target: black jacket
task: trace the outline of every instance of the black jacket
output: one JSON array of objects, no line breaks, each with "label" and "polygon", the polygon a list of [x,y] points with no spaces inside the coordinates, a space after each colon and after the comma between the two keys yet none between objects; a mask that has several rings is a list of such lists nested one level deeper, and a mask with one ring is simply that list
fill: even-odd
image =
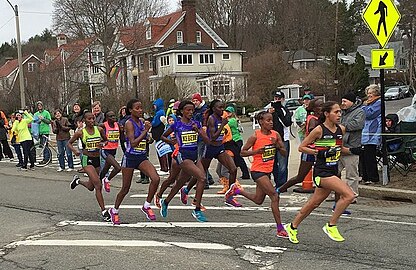
[{"label": "black jacket", "polygon": [[274,112],[272,113],[273,119],[273,130],[277,131],[283,140],[284,140],[284,127],[289,127],[293,124],[291,119],[292,113],[285,107],[279,102],[272,102],[272,107],[274,108]]}]

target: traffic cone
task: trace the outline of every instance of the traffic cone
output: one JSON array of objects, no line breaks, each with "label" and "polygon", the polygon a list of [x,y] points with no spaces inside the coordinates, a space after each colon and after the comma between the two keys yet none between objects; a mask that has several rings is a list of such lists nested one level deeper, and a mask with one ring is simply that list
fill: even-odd
[{"label": "traffic cone", "polygon": [[313,169],[311,169],[308,173],[304,179],[302,183],[302,187],[300,188],[296,188],[292,191],[299,193],[312,193],[314,192],[313,181],[312,179],[313,175]]}]

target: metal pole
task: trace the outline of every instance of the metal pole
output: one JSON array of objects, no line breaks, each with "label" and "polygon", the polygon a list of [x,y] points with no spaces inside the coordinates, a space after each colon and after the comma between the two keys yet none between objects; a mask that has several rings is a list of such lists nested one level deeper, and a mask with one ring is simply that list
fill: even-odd
[{"label": "metal pole", "polygon": [[19,83],[20,91],[21,103],[21,107],[22,109],[26,107],[25,96],[24,74],[23,65],[20,35],[20,27],[18,10],[18,6],[16,5],[13,7],[9,0],[6,0],[9,4],[13,10],[15,14],[16,31],[16,35],[17,49],[18,55],[19,75]]},{"label": "metal pole", "polygon": [[[380,80],[381,102],[381,110],[382,132],[380,133],[385,133],[386,124],[385,109],[385,97],[384,93],[385,89],[384,74],[384,69],[380,69]],[[381,136],[382,140],[382,157],[383,161],[382,176],[382,183],[383,185],[387,185],[389,181],[388,167],[387,148],[386,142],[386,138],[385,136]]]}]

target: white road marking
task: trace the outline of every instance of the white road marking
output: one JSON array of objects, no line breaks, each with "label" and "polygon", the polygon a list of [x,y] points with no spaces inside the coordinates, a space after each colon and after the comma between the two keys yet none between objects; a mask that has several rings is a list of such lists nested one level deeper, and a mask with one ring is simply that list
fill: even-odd
[{"label": "white road marking", "polygon": [[189,249],[221,250],[233,249],[233,247],[221,244],[213,243],[199,243],[177,242],[165,242],[151,241],[129,240],[96,240],[92,239],[90,240],[27,240],[15,242],[8,245],[13,247],[18,246],[80,246],[115,247],[179,247]]},{"label": "white road marking", "polygon": [[[271,207],[240,207],[218,206],[206,206],[204,207],[208,210],[218,210],[239,211],[271,211]],[[195,206],[189,205],[178,206],[174,205],[169,205],[168,210],[191,210],[195,209]],[[118,208],[123,209],[141,209],[143,205],[122,205]],[[279,207],[279,210],[284,212],[289,211],[298,211],[302,208],[300,207]],[[113,207],[113,205],[107,205],[104,207],[109,208]]]},{"label": "white road marking", "polygon": [[[365,218],[349,216],[341,216],[342,219],[347,219],[363,221],[367,221],[376,223],[380,223],[395,224],[401,225],[416,226],[416,223],[407,222],[397,221],[387,220],[379,219]],[[311,215],[327,217],[331,217],[333,215],[327,214],[315,213],[311,213]]]},{"label": "white road marking", "polygon": [[[307,197],[304,195],[280,195],[279,197],[282,199],[290,199],[299,200],[301,199],[302,201],[307,200]],[[203,198],[224,198],[224,194],[218,194],[204,193],[203,196]],[[146,194],[134,194],[129,197],[133,198],[147,198],[148,195]],[[239,199],[246,199],[245,197],[240,195],[241,196],[235,196]],[[178,194],[174,196],[176,197],[174,198],[178,198],[181,196]],[[268,198],[268,196],[265,197]]]},{"label": "white road marking", "polygon": [[260,252],[267,253],[282,253],[288,249],[286,248],[276,247],[264,246],[266,247],[257,246],[245,245],[244,247],[248,249],[252,249]]},{"label": "white road marking", "polygon": [[141,222],[128,224],[112,225],[112,223],[106,222],[82,221],[76,221],[66,220],[58,223],[57,226],[65,226],[69,225],[84,226],[112,227],[142,228],[254,228],[263,227],[267,228],[276,226],[276,223],[250,223],[216,222],[203,222],[205,223],[197,222]]}]

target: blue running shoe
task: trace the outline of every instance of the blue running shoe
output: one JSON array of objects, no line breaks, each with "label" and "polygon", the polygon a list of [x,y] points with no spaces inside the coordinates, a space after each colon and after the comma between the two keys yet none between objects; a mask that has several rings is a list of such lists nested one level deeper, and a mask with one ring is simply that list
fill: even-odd
[{"label": "blue running shoe", "polygon": [[194,210],[192,211],[192,215],[197,221],[202,222],[206,222],[207,220],[203,212],[199,210],[198,211]]},{"label": "blue running shoe", "polygon": [[160,209],[160,213],[163,218],[166,218],[168,213],[168,205],[165,204],[165,200],[163,199],[161,199],[160,202],[161,207]]},{"label": "blue running shoe", "polygon": [[[351,215],[351,211],[350,211],[346,209],[345,209],[341,215],[344,216],[350,216]],[[335,203],[332,209],[332,212],[336,211],[335,210],[336,205]]]}]

